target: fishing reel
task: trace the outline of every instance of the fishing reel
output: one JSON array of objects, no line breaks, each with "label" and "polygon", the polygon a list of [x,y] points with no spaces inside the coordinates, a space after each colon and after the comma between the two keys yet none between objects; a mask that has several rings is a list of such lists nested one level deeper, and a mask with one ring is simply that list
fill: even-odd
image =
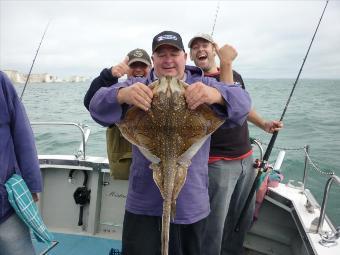
[{"label": "fishing reel", "polygon": [[255,159],[254,164],[253,162],[253,167],[259,171],[264,172],[270,171],[273,167],[271,163],[263,161],[259,159]]},{"label": "fishing reel", "polygon": [[[87,171],[83,170],[82,170],[84,177],[83,186],[77,188],[74,192],[73,197],[75,201],[75,203],[80,205],[80,210],[79,215],[78,226],[84,225],[83,224],[83,210],[84,206],[90,202],[90,197],[91,189],[90,191],[87,187],[88,175]],[[73,174],[75,170],[71,170],[69,174],[69,182],[72,180],[73,176]]]},{"label": "fishing reel", "polygon": [[253,165],[254,168],[258,169],[262,169],[262,172],[266,172],[269,170],[276,170],[276,171],[280,170],[283,160],[285,156],[285,151],[281,150],[279,153],[275,162],[274,165],[270,164],[266,161],[261,160],[257,159],[255,161]]}]

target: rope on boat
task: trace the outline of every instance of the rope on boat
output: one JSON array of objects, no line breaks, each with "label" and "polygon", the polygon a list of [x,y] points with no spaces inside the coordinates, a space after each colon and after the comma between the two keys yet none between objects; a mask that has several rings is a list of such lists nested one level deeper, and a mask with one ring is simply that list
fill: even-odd
[{"label": "rope on boat", "polygon": [[[292,151],[299,151],[303,150],[306,157],[308,161],[310,166],[317,172],[322,175],[329,176],[334,175],[335,173],[334,171],[327,169],[322,169],[312,160],[310,155],[307,150],[307,145],[306,145],[302,147],[299,147],[292,148],[275,146],[272,147],[279,150]],[[257,141],[262,145],[268,145],[268,143],[263,142],[260,140],[256,138],[256,142]]]},{"label": "rope on boat", "polygon": [[307,151],[305,147],[305,154],[307,158],[309,163],[315,171],[322,175],[330,176],[335,174],[335,172],[331,170],[324,170],[317,166],[317,164],[313,162],[311,158],[310,157],[310,156]]},{"label": "rope on boat", "polygon": [[217,19],[220,6],[220,2],[219,0],[217,4],[215,16],[212,29],[211,36],[213,36],[215,28],[216,22]]},{"label": "rope on boat", "polygon": [[[274,149],[282,150],[291,151],[305,150],[305,147],[307,146],[292,148],[283,147],[277,146],[273,146]],[[268,146],[268,143],[266,143],[256,138],[256,139],[261,145],[265,145]]]}]

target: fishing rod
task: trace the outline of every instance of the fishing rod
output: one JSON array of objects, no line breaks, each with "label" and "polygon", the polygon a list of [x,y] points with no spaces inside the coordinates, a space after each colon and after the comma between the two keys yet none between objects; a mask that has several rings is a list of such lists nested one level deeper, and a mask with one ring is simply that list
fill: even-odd
[{"label": "fishing rod", "polygon": [[50,21],[49,21],[45,29],[42,37],[38,47],[34,58],[31,66],[27,77],[25,83],[23,90],[20,97],[21,101],[24,94],[25,90],[29,80],[31,73],[32,70],[37,56],[40,49],[41,45],[46,33],[50,23]]},{"label": "fishing rod", "polygon": [[212,37],[214,32],[217,18],[220,6],[220,2],[219,0],[217,4],[215,16],[212,29],[211,36]]},{"label": "fishing rod", "polygon": [[[244,206],[243,207],[234,229],[235,232],[239,232],[240,229],[241,221],[244,217],[249,207],[251,201],[256,191],[257,184],[262,173],[267,171],[267,163],[271,153],[279,131],[275,131],[272,136],[265,153],[263,157],[263,159],[259,167],[256,168],[258,168],[258,172],[256,177],[251,188],[251,189]],[[330,0],[327,0],[321,16],[313,36],[309,46],[306,54],[304,58],[296,79],[293,86],[286,104],[280,119],[280,121],[282,121],[286,112],[291,99],[297,84],[304,65],[312,45],[320,24],[322,20],[324,14],[329,1]]]}]

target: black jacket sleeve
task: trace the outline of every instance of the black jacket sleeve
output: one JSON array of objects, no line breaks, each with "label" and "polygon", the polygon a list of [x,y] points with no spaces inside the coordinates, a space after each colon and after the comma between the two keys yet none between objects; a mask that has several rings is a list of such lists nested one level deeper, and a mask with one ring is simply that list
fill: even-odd
[{"label": "black jacket sleeve", "polygon": [[92,98],[97,91],[102,87],[108,87],[114,84],[118,83],[118,77],[114,77],[111,72],[111,68],[106,68],[101,71],[100,75],[93,80],[84,98],[84,105],[88,111],[89,109],[89,105]]},{"label": "black jacket sleeve", "polygon": [[240,84],[243,89],[245,89],[245,85],[241,75],[237,72],[233,70],[233,76],[234,82],[236,82]]}]

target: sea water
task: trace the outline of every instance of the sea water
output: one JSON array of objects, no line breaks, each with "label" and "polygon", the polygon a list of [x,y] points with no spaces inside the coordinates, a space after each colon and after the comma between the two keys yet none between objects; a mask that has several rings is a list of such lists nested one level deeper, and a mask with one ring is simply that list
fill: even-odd
[{"label": "sea water", "polygon": [[[310,145],[310,157],[322,172],[329,172],[333,171],[340,177],[340,80],[309,80],[305,79],[298,82],[283,120],[284,128],[279,133],[270,160],[273,164],[280,149],[286,149],[286,155],[282,165],[281,170],[285,177],[285,183],[292,179],[301,181],[303,176],[304,160],[304,152],[301,148],[306,145]],[[92,129],[87,145],[87,155],[98,156],[106,156],[105,129],[93,121],[83,104],[83,98],[91,82],[82,83],[55,83],[29,84],[23,97],[23,101],[31,122],[69,122],[86,124]],[[260,115],[269,120],[280,119],[295,80],[285,79],[249,79],[244,81],[252,99],[253,106]],[[77,127],[67,126],[33,126],[39,154],[76,154],[81,140],[81,135]],[[306,185],[321,204],[325,184],[329,176],[321,173],[309,166]],[[326,212],[336,226],[340,225],[340,186],[333,185],[330,192]],[[250,135],[264,143],[264,150],[272,136],[249,123]],[[23,85],[15,85],[19,94],[23,90]],[[255,156],[259,155],[255,148]]]}]

